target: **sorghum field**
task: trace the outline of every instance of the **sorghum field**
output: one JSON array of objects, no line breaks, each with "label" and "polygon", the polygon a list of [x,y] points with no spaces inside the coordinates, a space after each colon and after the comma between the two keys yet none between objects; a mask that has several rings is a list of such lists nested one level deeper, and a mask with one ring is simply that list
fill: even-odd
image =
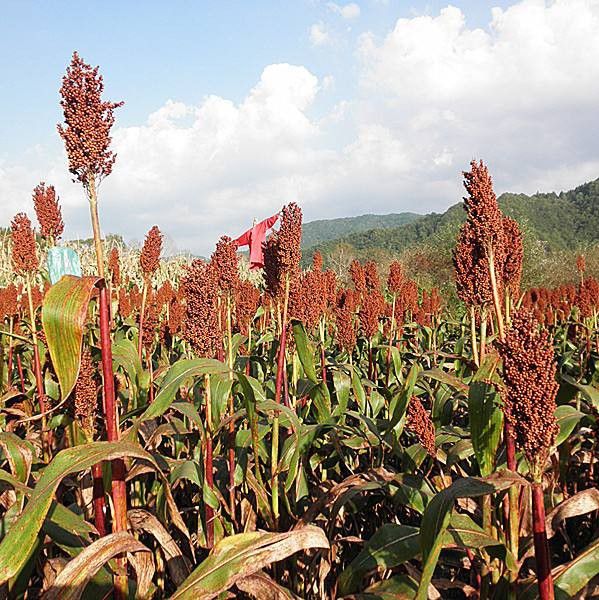
[{"label": "sorghum field", "polygon": [[103,200],[97,184],[119,166],[110,148],[110,132],[119,104],[104,100],[102,76],[75,54],[60,87],[64,122],[57,129],[66,146],[69,171],[88,199],[95,245],[82,258],[84,275],[65,274],[51,286],[45,256],[59,246],[64,226],[55,188],[41,183],[33,192],[38,227],[23,213],[16,215],[2,244],[4,286],[0,290],[0,518],[0,582],[3,598],[252,598],[263,599],[590,598],[598,593],[599,554],[597,421],[599,408],[599,282],[586,275],[583,255],[572,268],[572,284],[553,289],[521,289],[522,237],[517,223],[500,212],[486,165],[474,160],[464,175],[466,219],[453,251],[459,308],[451,307],[436,289],[420,289],[397,261],[383,274],[374,262],[353,262],[344,281],[326,268],[318,254],[308,270],[300,269],[302,212],[296,203],[283,207],[278,228],[264,243],[264,270],[249,272],[232,239],[222,236],[209,260],[161,261],[162,236],[158,226],[149,231],[140,254],[127,254],[103,240],[98,210]]}]

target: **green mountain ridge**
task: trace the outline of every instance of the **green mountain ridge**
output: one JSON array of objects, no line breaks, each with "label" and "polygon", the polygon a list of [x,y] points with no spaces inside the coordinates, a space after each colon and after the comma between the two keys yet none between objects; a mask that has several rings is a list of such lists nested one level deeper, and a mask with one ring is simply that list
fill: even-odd
[{"label": "green mountain ridge", "polygon": [[375,229],[383,229],[399,227],[413,222],[424,217],[422,215],[410,212],[387,214],[366,214],[358,216],[319,220],[304,223],[302,230],[302,247],[308,248],[324,242],[352,234],[364,232]]},{"label": "green mountain ridge", "polygon": [[[599,241],[599,179],[578,186],[574,190],[558,193],[539,193],[529,196],[525,194],[504,193],[497,199],[505,214],[517,220],[530,236],[544,243],[548,250],[571,250]],[[349,246],[360,255],[380,250],[393,254],[398,254],[412,247],[433,242],[439,237],[446,238],[449,231],[456,232],[465,217],[461,202],[452,206],[443,213],[434,213],[418,216],[410,222],[397,226],[377,227],[345,234],[333,239],[322,240],[312,245],[304,244],[306,255],[318,250],[326,257],[341,244]]]}]

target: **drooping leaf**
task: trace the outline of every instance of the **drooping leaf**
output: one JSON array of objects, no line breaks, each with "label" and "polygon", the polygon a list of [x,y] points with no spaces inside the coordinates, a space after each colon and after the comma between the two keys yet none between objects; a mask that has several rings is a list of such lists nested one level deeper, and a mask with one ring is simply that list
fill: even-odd
[{"label": "drooping leaf", "polygon": [[42,323],[52,363],[58,378],[63,399],[67,398],[76,383],[80,366],[83,334],[88,308],[92,293],[99,279],[95,277],[77,277],[70,275],[64,275],[61,280],[50,288],[44,298],[42,309]]},{"label": "drooping leaf", "polygon": [[55,491],[63,478],[70,474],[89,469],[93,465],[100,462],[128,456],[144,460],[158,469],[152,456],[135,444],[120,441],[118,442],[95,442],[61,451],[45,469],[32,492],[28,503],[0,544],[0,585],[15,576],[23,566],[29,552],[35,543],[39,531],[52,504]]},{"label": "drooping leaf", "polygon": [[223,539],[214,548],[206,560],[201,563],[171,597],[171,600],[208,600],[229,589],[238,581],[259,571],[270,564],[286,558],[299,551],[314,548],[329,548],[328,540],[321,529],[313,526],[308,526],[285,533],[273,533],[257,532],[237,534]]},{"label": "drooping leaf", "polygon": [[97,540],[80,553],[76,558],[72,559],[58,575],[49,590],[42,596],[42,600],[78,600],[82,595],[89,581],[105,563],[119,554],[126,552],[151,552],[148,548],[128,533],[123,531],[107,535]]}]

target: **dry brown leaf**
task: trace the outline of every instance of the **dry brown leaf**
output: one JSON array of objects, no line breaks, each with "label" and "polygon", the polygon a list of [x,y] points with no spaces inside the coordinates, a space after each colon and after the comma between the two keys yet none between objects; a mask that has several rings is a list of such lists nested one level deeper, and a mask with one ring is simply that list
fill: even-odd
[{"label": "dry brown leaf", "polygon": [[118,532],[101,538],[85,548],[77,557],[68,562],[64,568],[55,579],[53,584],[43,596],[43,600],[79,600],[89,581],[105,563],[119,554],[126,552],[150,552],[150,550],[127,532]]},{"label": "dry brown leaf", "polygon": [[166,529],[158,519],[150,513],[142,509],[133,509],[128,511],[127,515],[129,523],[132,529],[138,531],[142,530],[147,532],[154,536],[164,553],[169,573],[175,584],[180,585],[191,572],[191,566],[179,547]]}]

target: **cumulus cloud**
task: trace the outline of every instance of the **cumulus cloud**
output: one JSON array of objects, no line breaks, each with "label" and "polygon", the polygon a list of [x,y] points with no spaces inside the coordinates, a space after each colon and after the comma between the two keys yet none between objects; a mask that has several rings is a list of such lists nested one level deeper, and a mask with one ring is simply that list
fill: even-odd
[{"label": "cumulus cloud", "polygon": [[329,2],[327,6],[329,10],[341,16],[342,18],[350,20],[359,17],[361,13],[360,6],[354,2],[342,5],[333,2]]},{"label": "cumulus cloud", "polygon": [[[113,142],[119,158],[112,174],[101,187],[101,216],[104,230],[139,240],[156,223],[182,248],[208,255],[220,234],[239,235],[254,217],[267,217],[289,201],[299,201],[307,219],[386,212],[443,210],[462,196],[460,172],[474,156],[488,161],[499,192],[566,189],[599,176],[599,121],[595,116],[599,95],[599,4],[592,0],[558,0],[551,2],[524,0],[507,9],[493,9],[486,28],[471,28],[461,10],[448,6],[436,15],[399,19],[382,39],[370,33],[361,35],[357,49],[359,84],[355,97],[340,98],[329,75],[320,80],[304,66],[270,64],[239,103],[214,94],[193,105],[170,100],[136,126],[114,128]],[[58,136],[54,148],[34,148],[19,164],[0,162],[0,222],[7,223],[17,210],[30,209],[30,192],[41,178],[56,185],[62,199],[68,235],[89,236],[89,216],[80,186],[71,183]],[[328,98],[330,109],[322,114]]]},{"label": "cumulus cloud", "polygon": [[[540,172],[571,171],[574,176],[561,178],[561,186],[575,184],[581,161],[597,164],[599,157],[594,141],[599,130],[595,113],[599,94],[599,38],[594,34],[599,26],[599,3],[593,0],[558,0],[551,2],[525,0],[506,9],[494,8],[487,29],[467,28],[465,15],[457,8],[448,5],[436,16],[423,16],[399,20],[385,38],[379,41],[370,33],[360,38],[359,53],[362,63],[362,83],[366,95],[383,99],[379,106],[380,120],[394,122],[394,134],[414,142],[427,151],[439,167],[463,164],[470,155],[482,155],[490,161],[503,185],[531,189],[533,181],[538,181]],[[560,183],[549,175],[547,185]]]}]

